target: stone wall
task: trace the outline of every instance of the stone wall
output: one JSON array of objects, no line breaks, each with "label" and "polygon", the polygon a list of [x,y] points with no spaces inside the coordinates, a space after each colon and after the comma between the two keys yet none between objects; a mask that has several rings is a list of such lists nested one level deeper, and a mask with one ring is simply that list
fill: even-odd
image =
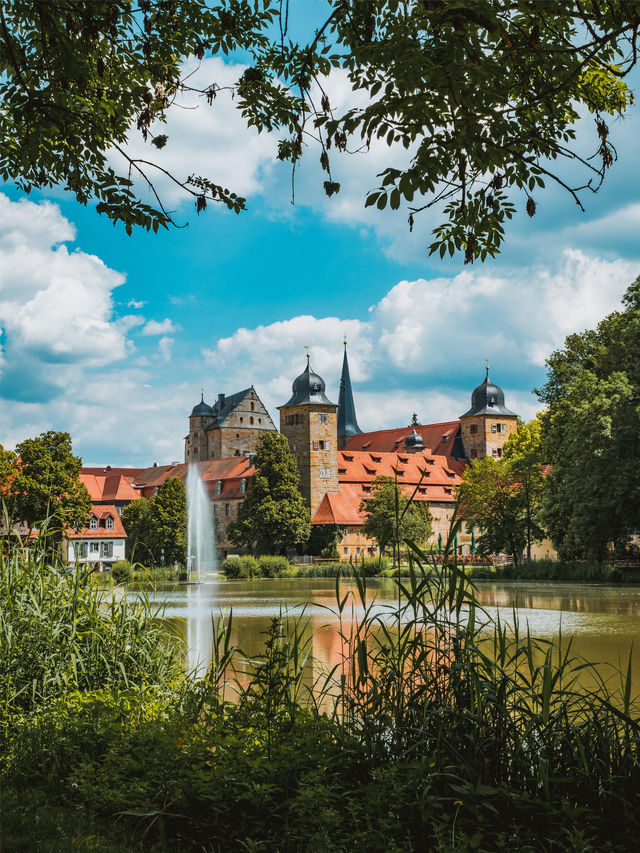
[{"label": "stone wall", "polygon": [[327,491],[339,491],[338,478],[337,445],[337,418],[336,407],[332,405],[304,404],[280,409],[280,432],[287,437],[290,448],[296,459],[300,476],[299,488],[313,516]]},{"label": "stone wall", "polygon": [[473,458],[481,458],[485,456],[501,457],[503,447],[510,435],[517,431],[517,416],[510,416],[497,414],[493,415],[483,415],[461,418],[461,434],[467,458],[470,462]]}]

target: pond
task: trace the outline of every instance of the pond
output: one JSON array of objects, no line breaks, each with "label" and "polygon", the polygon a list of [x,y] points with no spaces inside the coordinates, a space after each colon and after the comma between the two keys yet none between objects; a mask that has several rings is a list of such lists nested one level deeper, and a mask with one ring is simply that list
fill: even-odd
[{"label": "pond", "polygon": [[[223,578],[195,585],[159,584],[151,600],[164,607],[164,616],[171,628],[185,639],[188,668],[202,671],[210,659],[212,640],[212,619],[233,612],[232,641],[251,657],[263,650],[265,632],[271,619],[283,614],[293,617],[303,615],[309,623],[307,636],[312,637],[311,660],[305,673],[307,683],[338,662],[341,648],[338,636],[335,609],[335,581],[323,579],[262,579],[251,581],[228,581]],[[640,641],[640,586],[617,586],[536,582],[500,582],[478,581],[477,598],[488,613],[512,624],[515,607],[522,630],[528,625],[532,636],[552,640],[562,631],[563,642],[571,638],[574,653],[592,662],[604,663],[606,672],[612,667],[626,669],[630,649]],[[367,595],[381,615],[394,606],[396,587],[391,579],[368,580]],[[640,654],[631,657],[635,693],[640,691],[640,658]],[[362,612],[357,609],[346,613],[346,623]],[[341,580],[342,595],[354,582]]]}]

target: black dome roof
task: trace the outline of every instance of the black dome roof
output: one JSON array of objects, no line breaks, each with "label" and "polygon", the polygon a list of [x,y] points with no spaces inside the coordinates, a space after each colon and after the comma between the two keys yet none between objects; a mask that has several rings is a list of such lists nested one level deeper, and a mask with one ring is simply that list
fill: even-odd
[{"label": "black dome roof", "polygon": [[307,364],[303,373],[298,376],[294,381],[292,387],[292,396],[288,402],[282,406],[286,407],[308,403],[331,405],[335,405],[327,398],[325,393],[326,385],[323,379],[310,368],[310,361],[308,356]]},{"label": "black dome roof", "polygon": [[416,432],[415,427],[411,433],[405,438],[404,443],[406,447],[419,448],[423,448],[423,439],[421,435]]},{"label": "black dome roof", "polygon": [[213,416],[214,414],[213,409],[209,405],[204,402],[202,394],[201,401],[195,405],[191,413],[190,417],[207,416]]},{"label": "black dome roof", "polygon": [[487,365],[486,370],[486,376],[484,382],[480,385],[472,392],[471,407],[462,417],[468,417],[480,414],[498,414],[514,416],[516,414],[505,407],[505,399],[503,390],[492,382],[489,377],[489,368]]}]

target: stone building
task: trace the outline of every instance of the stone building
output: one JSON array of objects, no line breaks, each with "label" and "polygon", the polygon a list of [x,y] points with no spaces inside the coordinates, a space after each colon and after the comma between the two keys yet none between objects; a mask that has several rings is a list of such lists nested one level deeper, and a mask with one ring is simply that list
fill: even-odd
[{"label": "stone building", "polygon": [[189,431],[185,439],[185,462],[197,462],[230,457],[250,456],[255,453],[266,431],[275,431],[275,425],[253,386],[229,396],[219,394],[216,402],[211,406],[204,402],[203,396],[193,409],[189,418]]}]

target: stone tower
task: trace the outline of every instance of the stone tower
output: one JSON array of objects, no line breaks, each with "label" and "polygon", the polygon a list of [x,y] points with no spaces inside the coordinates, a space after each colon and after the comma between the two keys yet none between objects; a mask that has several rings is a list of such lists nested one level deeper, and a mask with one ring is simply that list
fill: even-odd
[{"label": "stone tower", "polygon": [[504,390],[491,382],[487,365],[485,381],[472,392],[471,408],[460,418],[462,439],[466,456],[469,461],[486,456],[497,458],[502,457],[503,447],[510,435],[517,431],[517,415],[505,407]]},{"label": "stone tower", "polygon": [[338,449],[342,450],[351,437],[362,432],[357,422],[351,384],[347,354],[346,339],[344,345],[344,354],[339,394],[337,418]]},{"label": "stone tower", "polygon": [[327,491],[338,491],[337,435],[337,406],[326,397],[324,380],[311,369],[308,355],[305,371],[294,380],[291,399],[280,407],[280,432],[287,437],[290,448],[296,459],[300,476],[299,488],[311,511],[312,518]]},{"label": "stone tower", "polygon": [[193,409],[189,418],[189,432],[185,439],[185,462],[193,462],[202,461],[207,459],[207,428],[214,420],[214,413],[211,407],[204,402],[202,393],[201,400]]}]

